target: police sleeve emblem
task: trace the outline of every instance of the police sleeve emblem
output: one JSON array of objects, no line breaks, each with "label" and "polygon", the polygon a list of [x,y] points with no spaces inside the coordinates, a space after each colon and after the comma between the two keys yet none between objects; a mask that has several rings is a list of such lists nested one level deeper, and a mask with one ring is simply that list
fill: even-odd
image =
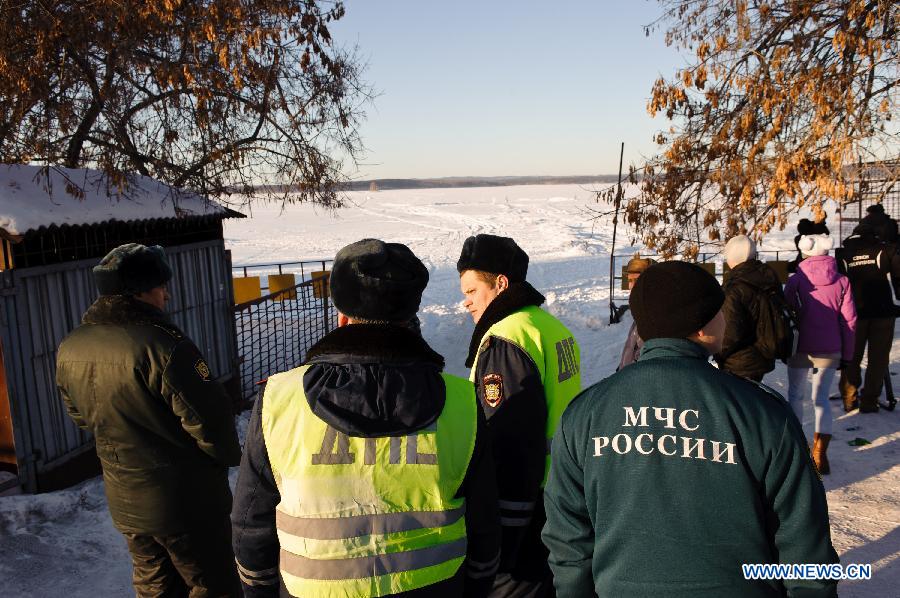
[{"label": "police sleeve emblem", "polygon": [[489,374],[483,377],[484,399],[485,403],[492,408],[498,407],[503,400],[503,387],[502,376],[498,374]]},{"label": "police sleeve emblem", "polygon": [[194,366],[196,371],[203,381],[208,381],[210,378],[210,371],[208,366],[203,359],[198,359]]}]

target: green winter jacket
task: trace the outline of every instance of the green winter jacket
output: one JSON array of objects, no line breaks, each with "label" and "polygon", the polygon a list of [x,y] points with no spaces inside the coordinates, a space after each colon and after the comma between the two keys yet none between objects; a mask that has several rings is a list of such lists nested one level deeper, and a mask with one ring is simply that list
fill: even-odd
[{"label": "green winter jacket", "polygon": [[838,558],[832,546],[825,492],[815,472],[802,431],[787,402],[773,391],[712,367],[703,348],[685,339],[654,339],[646,342],[639,361],[584,391],[568,406],[553,442],[551,471],[545,490],[546,523],[542,536],[549,549],[558,597],[613,596],[721,597],[729,596],[836,596],[835,581],[748,581],[743,578],[742,563],[838,563]]},{"label": "green winter jacket", "polygon": [[57,361],[57,384],[69,414],[79,426],[94,434],[97,454],[102,466],[105,489],[113,522],[122,533],[165,535],[189,531],[193,526],[219,521],[230,512],[231,498],[226,467],[239,464],[240,450],[230,402],[222,386],[213,379],[208,367],[196,346],[168,321],[164,313],[147,304],[122,296],[101,296],[85,313],[82,324],[60,344]]}]

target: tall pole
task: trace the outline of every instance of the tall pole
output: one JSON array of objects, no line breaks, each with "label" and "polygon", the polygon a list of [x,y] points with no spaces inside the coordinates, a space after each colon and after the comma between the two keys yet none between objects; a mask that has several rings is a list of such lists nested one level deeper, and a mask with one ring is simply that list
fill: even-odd
[{"label": "tall pole", "polygon": [[610,253],[610,270],[609,279],[610,283],[609,296],[610,318],[610,325],[617,322],[615,305],[613,301],[615,277],[615,248],[617,227],[619,211],[622,197],[622,171],[624,151],[624,142],[622,142],[620,149],[620,160],[618,172],[618,178],[616,195],[614,203],[614,215],[613,224],[612,245]]}]

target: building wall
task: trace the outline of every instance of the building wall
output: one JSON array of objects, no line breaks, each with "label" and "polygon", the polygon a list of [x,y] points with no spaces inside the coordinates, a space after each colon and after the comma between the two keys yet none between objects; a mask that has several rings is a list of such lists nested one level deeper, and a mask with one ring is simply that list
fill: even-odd
[{"label": "building wall", "polygon": [[[14,427],[19,476],[27,492],[32,492],[47,488],[45,481],[54,477],[54,472],[94,446],[90,436],[77,428],[67,415],[55,385],[56,349],[64,337],[79,324],[83,313],[97,296],[90,271],[98,260],[92,259],[0,272],[0,342],[3,346],[8,393]],[[173,320],[197,345],[205,355],[214,376],[221,378],[232,376],[237,368],[231,295],[230,265],[222,239],[165,248],[174,273],[170,288],[172,300],[167,308]]]}]

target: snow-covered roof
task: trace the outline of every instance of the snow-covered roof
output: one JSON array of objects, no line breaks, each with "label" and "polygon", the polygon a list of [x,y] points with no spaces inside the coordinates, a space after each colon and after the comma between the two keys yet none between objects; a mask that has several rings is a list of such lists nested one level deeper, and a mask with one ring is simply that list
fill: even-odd
[{"label": "snow-covered roof", "polygon": [[100,171],[89,169],[71,169],[52,166],[47,169],[41,166],[0,164],[0,229],[11,236],[20,236],[39,227],[95,224],[111,221],[132,221],[199,216],[216,216],[225,217],[231,212],[198,194],[173,187],[149,177],[134,175],[125,189],[119,189]]}]

